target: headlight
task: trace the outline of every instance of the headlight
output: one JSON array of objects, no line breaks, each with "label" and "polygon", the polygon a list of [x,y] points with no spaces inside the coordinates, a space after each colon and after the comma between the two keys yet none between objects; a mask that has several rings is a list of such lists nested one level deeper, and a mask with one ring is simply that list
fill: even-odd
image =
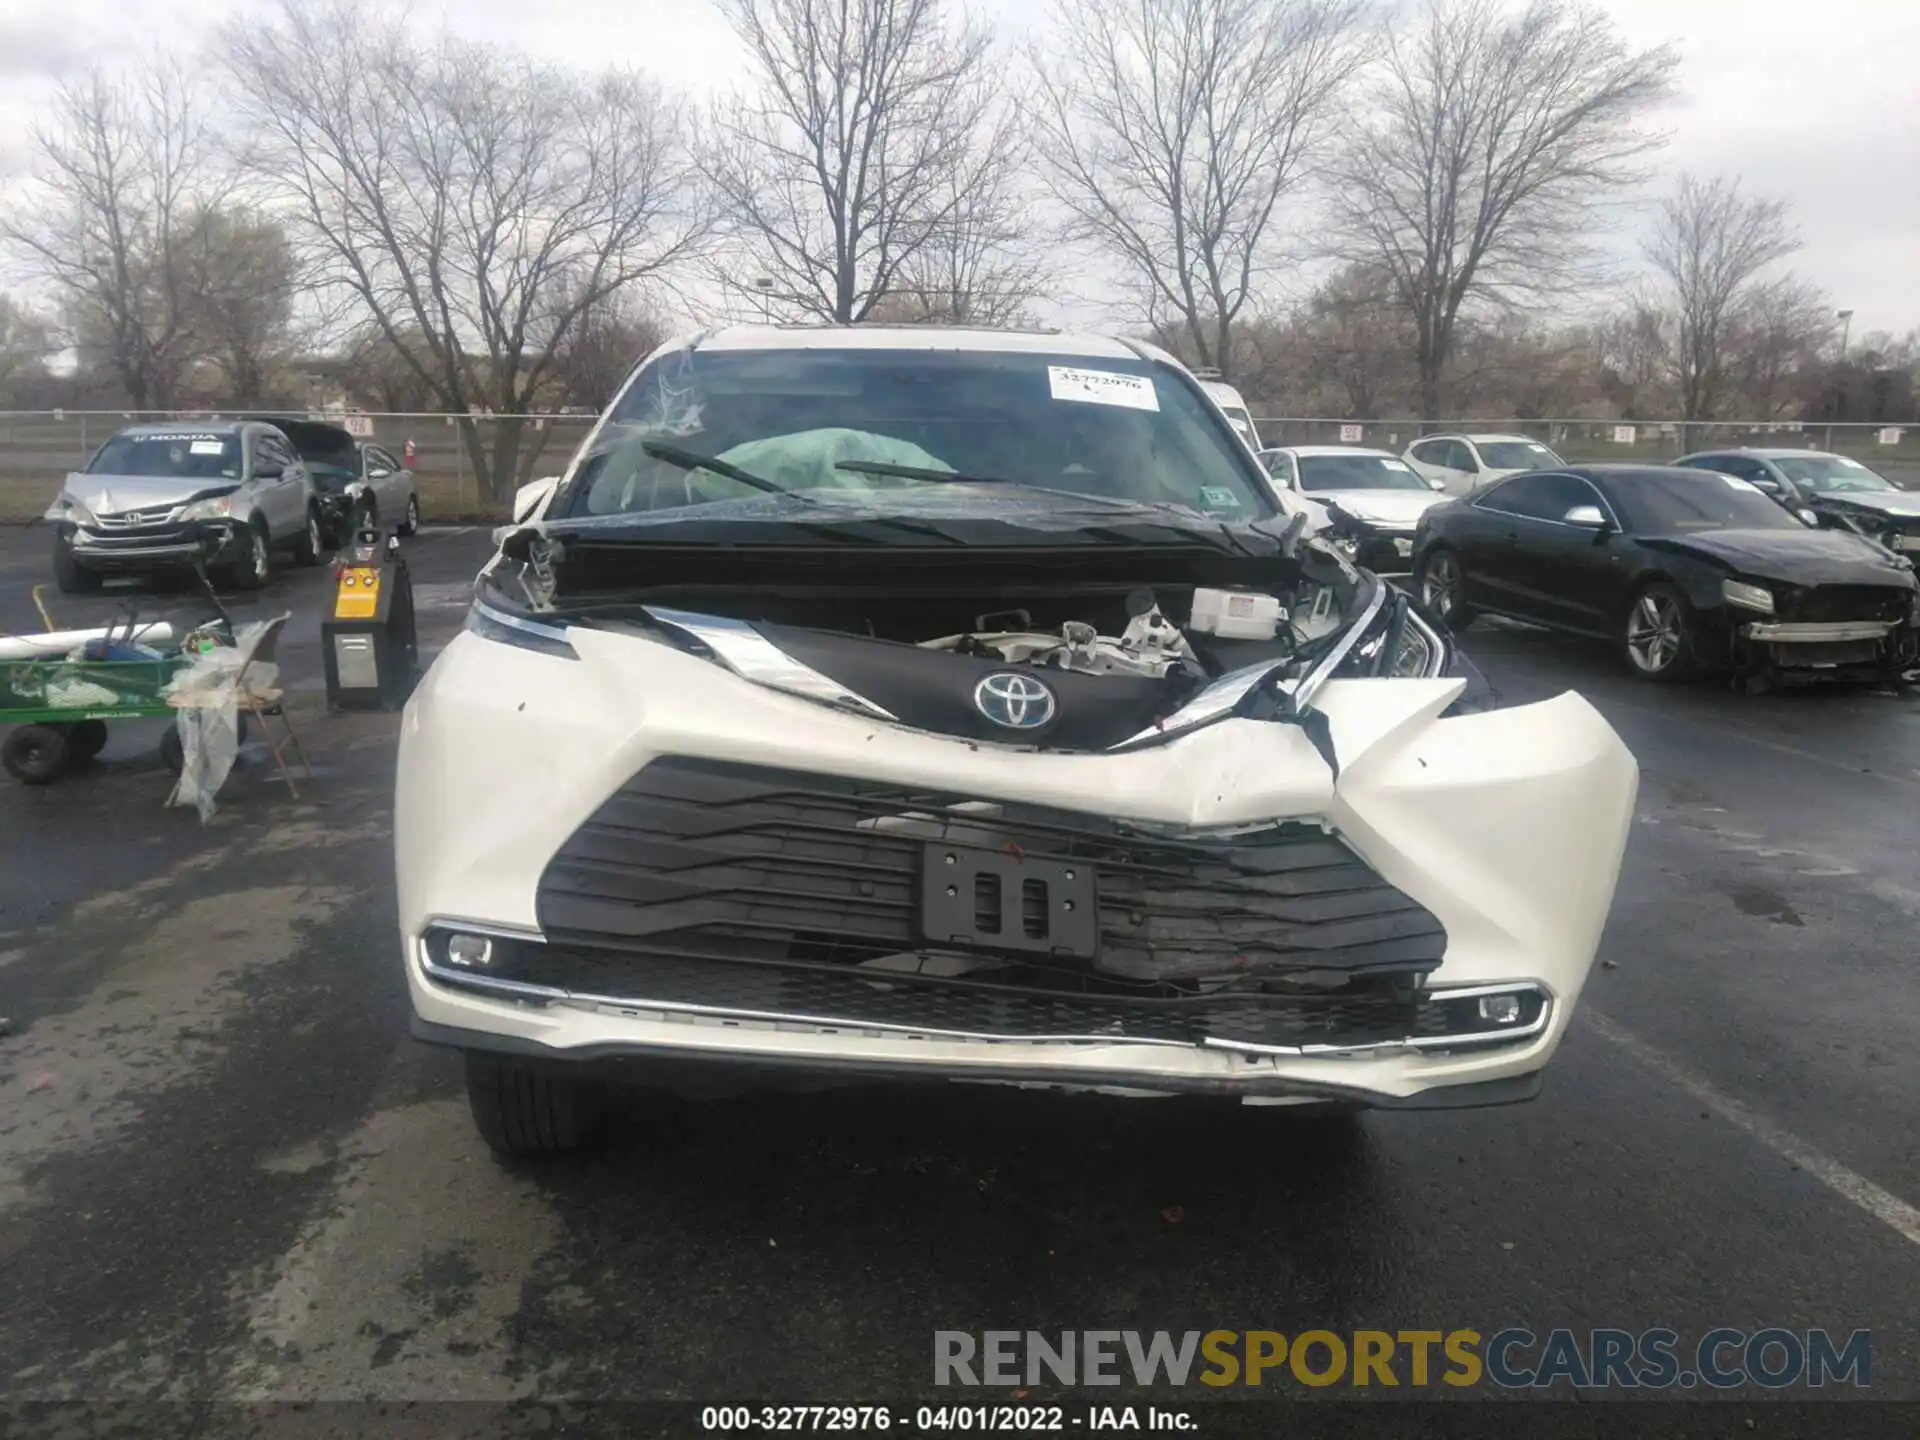
[{"label": "headlight", "polygon": [[230,518],[234,512],[232,496],[218,496],[194,502],[178,512],[177,518],[182,521],[212,520]]},{"label": "headlight", "polygon": [[1333,538],[1332,545],[1350,560],[1358,554],[1359,542],[1357,537],[1350,535],[1340,535]]},{"label": "headlight", "polygon": [[568,641],[566,627],[530,620],[490,606],[476,598],[469,610],[465,628],[488,640],[561,658],[578,659],[577,653]]},{"label": "headlight", "polygon": [[1447,672],[1452,659],[1451,647],[1434,628],[1421,618],[1403,594],[1384,607],[1363,640],[1355,648],[1343,673],[1382,678],[1435,678]]},{"label": "headlight", "polygon": [[1727,604],[1767,614],[1773,614],[1775,609],[1774,598],[1771,592],[1763,586],[1728,579],[1722,581],[1721,590],[1723,598]]},{"label": "headlight", "polygon": [[90,510],[75,499],[63,493],[57,497],[46,518],[55,522],[64,521],[83,526],[95,526],[98,522]]}]

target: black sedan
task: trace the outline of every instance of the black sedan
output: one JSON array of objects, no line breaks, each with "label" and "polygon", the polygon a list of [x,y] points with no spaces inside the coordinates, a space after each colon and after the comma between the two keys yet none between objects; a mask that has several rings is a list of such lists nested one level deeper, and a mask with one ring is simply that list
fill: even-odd
[{"label": "black sedan", "polygon": [[1415,581],[1426,607],[1457,630],[1483,611],[1613,640],[1636,672],[1652,680],[1672,680],[1699,669],[1729,670],[1742,675],[1886,677],[1911,669],[1920,650],[1920,590],[1910,563],[1854,533],[1813,528],[1747,482],[1722,473],[1674,467],[1600,465],[1516,476],[1426,512],[1415,539]]}]

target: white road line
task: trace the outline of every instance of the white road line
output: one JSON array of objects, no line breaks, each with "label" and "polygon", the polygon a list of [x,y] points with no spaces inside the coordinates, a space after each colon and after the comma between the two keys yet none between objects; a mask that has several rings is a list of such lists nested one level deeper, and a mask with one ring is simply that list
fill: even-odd
[{"label": "white road line", "polygon": [[1590,1028],[1780,1156],[1787,1159],[1853,1205],[1896,1231],[1909,1242],[1920,1247],[1920,1210],[1814,1148],[1726,1093],[1586,1004],[1576,1013]]}]

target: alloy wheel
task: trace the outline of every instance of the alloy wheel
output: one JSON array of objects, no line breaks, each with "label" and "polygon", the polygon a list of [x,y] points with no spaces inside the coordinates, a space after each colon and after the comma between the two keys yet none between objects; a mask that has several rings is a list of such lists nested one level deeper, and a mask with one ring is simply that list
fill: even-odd
[{"label": "alloy wheel", "polygon": [[1659,675],[1669,670],[1680,657],[1684,633],[1684,622],[1676,598],[1658,591],[1650,591],[1640,597],[1629,616],[1626,645],[1629,657],[1638,669],[1649,675]]},{"label": "alloy wheel", "polygon": [[264,581],[268,575],[270,563],[266,538],[257,530],[250,531],[251,541],[250,568],[254,577],[258,580]]},{"label": "alloy wheel", "polygon": [[1434,614],[1444,620],[1451,616],[1458,603],[1461,582],[1458,565],[1452,556],[1443,552],[1430,557],[1423,571],[1421,589],[1423,601]]}]

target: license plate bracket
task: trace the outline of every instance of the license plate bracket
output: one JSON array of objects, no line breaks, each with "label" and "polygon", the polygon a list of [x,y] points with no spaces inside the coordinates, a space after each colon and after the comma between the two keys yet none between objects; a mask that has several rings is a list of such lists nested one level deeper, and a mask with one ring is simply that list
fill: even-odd
[{"label": "license plate bracket", "polygon": [[1096,959],[1099,946],[1099,916],[1093,867],[1086,862],[1029,857],[1004,850],[988,850],[932,841],[922,849],[921,935],[932,945],[1031,953],[1082,959]]}]

